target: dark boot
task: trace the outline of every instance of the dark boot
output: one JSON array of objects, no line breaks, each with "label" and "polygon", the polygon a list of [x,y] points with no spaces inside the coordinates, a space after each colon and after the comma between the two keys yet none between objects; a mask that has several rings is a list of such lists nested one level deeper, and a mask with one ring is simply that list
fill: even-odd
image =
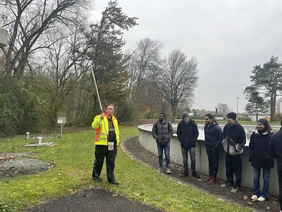
[{"label": "dark boot", "polygon": [[208,176],[205,180],[202,181],[207,182],[211,180],[212,176]]},{"label": "dark boot", "polygon": [[192,171],[192,176],[199,179],[200,177],[196,171]]},{"label": "dark boot", "polygon": [[208,184],[215,184],[217,182],[217,178],[216,177],[212,177],[208,182]]},{"label": "dark boot", "polygon": [[183,172],[185,173],[183,173],[179,176],[183,177],[186,177],[190,174]]}]

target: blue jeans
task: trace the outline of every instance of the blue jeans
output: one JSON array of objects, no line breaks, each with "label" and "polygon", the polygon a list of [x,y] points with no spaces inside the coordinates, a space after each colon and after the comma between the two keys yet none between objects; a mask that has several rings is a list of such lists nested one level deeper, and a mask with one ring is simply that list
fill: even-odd
[{"label": "blue jeans", "polygon": [[270,169],[268,169],[262,168],[263,172],[263,188],[261,192],[260,191],[260,180],[261,168],[257,168],[253,167],[253,173],[254,177],[253,186],[253,194],[257,196],[261,196],[267,199],[268,198],[268,194],[270,182]]},{"label": "blue jeans", "polygon": [[191,166],[191,170],[193,171],[197,171],[195,170],[196,162],[196,158],[195,160],[196,154],[195,147],[185,148],[181,147],[183,159],[184,173],[184,174],[188,174],[188,150],[190,154]]},{"label": "blue jeans", "polygon": [[159,163],[160,168],[163,168],[163,152],[165,152],[166,163],[166,167],[167,169],[170,168],[170,143],[163,145],[157,144],[158,151]]}]

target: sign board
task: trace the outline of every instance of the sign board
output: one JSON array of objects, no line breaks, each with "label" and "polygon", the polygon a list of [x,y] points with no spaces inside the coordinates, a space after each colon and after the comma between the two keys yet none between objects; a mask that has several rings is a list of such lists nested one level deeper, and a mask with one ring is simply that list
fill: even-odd
[{"label": "sign board", "polygon": [[57,122],[59,124],[65,124],[66,122],[66,117],[58,117]]},{"label": "sign board", "polygon": [[0,47],[5,47],[3,46],[7,45],[8,39],[8,34],[7,30],[6,30],[2,28],[0,28]]}]

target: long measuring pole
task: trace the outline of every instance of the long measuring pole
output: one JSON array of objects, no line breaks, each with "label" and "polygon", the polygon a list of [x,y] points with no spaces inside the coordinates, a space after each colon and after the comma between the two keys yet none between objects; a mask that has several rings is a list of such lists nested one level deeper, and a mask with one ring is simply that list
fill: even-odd
[{"label": "long measuring pole", "polygon": [[94,83],[97,94],[98,99],[99,103],[99,104],[101,111],[103,111],[101,102],[98,89],[97,87],[97,83],[95,77],[94,71],[92,66],[91,64],[91,69]]}]

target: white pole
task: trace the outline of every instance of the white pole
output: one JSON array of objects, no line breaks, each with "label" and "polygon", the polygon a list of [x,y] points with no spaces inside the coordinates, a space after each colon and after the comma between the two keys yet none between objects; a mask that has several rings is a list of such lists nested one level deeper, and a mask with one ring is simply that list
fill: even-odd
[{"label": "white pole", "polygon": [[94,72],[92,65],[91,64],[91,69],[94,82],[95,88],[96,90],[99,103],[99,104],[101,111],[103,111],[100,98],[99,93],[97,86],[97,85]]},{"label": "white pole", "polygon": [[[98,99],[101,111],[102,113],[103,111],[102,106],[100,98],[99,93],[97,86],[97,83],[95,77],[94,71],[92,66],[91,64],[91,69],[94,82],[95,87],[97,94]],[[106,129],[105,120],[104,122],[103,120],[104,124],[105,129]],[[108,136],[108,131],[107,133],[107,138]]]}]

